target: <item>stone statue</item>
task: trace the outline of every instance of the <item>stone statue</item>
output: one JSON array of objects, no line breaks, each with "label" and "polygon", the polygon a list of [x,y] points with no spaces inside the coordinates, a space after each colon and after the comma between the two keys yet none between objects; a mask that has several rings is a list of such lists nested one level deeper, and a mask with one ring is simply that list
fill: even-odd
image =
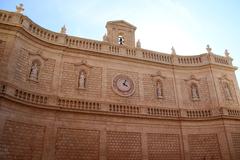
[{"label": "stone statue", "polygon": [[86,87],[86,77],[83,71],[80,72],[79,81],[79,88],[81,89],[85,89]]},{"label": "stone statue", "polygon": [[23,9],[23,4],[21,2],[20,4],[16,6],[16,13],[18,13],[23,14],[24,8]]},{"label": "stone statue", "polygon": [[231,94],[229,87],[228,83],[227,85],[226,83],[224,88],[226,97],[228,100],[232,99]]},{"label": "stone statue", "polygon": [[162,98],[163,96],[161,84],[158,80],[156,87],[157,85],[156,89],[156,93],[158,98]]},{"label": "stone statue", "polygon": [[38,75],[39,69],[37,63],[35,63],[37,62],[33,63],[31,69],[29,77],[31,80],[38,80]]},{"label": "stone statue", "polygon": [[195,100],[199,99],[198,91],[197,86],[193,85],[192,84],[191,91],[192,95],[192,99]]},{"label": "stone statue", "polygon": [[61,29],[60,33],[62,34],[66,34],[66,29],[65,24]]},{"label": "stone statue", "polygon": [[212,51],[212,47],[211,49],[209,43],[206,48],[206,49],[209,54],[213,52],[210,51]]},{"label": "stone statue", "polygon": [[230,54],[226,48],[224,53],[226,57],[229,57],[229,53]]},{"label": "stone statue", "polygon": [[172,53],[170,54],[176,55],[176,52],[174,47],[172,45],[171,51],[172,49]]},{"label": "stone statue", "polygon": [[141,43],[139,39],[136,44],[137,49],[138,48],[141,48]]}]

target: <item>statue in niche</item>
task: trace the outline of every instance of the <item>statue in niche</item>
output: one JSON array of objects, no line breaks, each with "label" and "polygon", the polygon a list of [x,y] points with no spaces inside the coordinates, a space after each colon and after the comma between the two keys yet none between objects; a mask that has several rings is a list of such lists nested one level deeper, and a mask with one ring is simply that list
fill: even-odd
[{"label": "statue in niche", "polygon": [[226,97],[227,100],[231,100],[232,98],[229,86],[227,83],[225,83],[224,88],[224,90]]},{"label": "statue in niche", "polygon": [[192,85],[191,89],[192,97],[193,100],[198,100],[199,99],[198,90],[196,85]]},{"label": "statue in niche", "polygon": [[79,77],[79,88],[81,89],[85,89],[86,87],[86,76],[84,71],[81,71]]},{"label": "statue in niche", "polygon": [[192,99],[195,100],[199,100],[199,98],[198,89],[196,85],[192,85],[191,88]]},{"label": "statue in niche", "polygon": [[162,86],[160,81],[157,81],[156,86],[156,90],[157,98],[163,98]]},{"label": "statue in niche", "polygon": [[36,80],[34,81],[38,80],[39,68],[37,67],[39,67],[37,63],[38,62],[33,62],[30,72],[29,78],[32,80]]}]

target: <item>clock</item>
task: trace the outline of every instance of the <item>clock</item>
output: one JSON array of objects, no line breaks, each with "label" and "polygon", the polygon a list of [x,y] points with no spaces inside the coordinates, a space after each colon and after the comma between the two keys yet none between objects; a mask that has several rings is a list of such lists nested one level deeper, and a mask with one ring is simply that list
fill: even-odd
[{"label": "clock", "polygon": [[113,80],[113,85],[112,83],[113,90],[114,92],[121,96],[131,96],[134,92],[134,84],[132,80],[132,79],[125,75],[120,74],[120,75],[115,76]]}]

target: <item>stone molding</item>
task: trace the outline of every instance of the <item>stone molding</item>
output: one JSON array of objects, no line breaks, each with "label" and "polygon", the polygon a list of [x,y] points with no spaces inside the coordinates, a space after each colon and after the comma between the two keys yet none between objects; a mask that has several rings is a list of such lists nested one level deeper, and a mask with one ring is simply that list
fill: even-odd
[{"label": "stone molding", "polygon": [[61,111],[90,113],[97,114],[112,115],[133,117],[146,118],[152,118],[174,120],[209,120],[223,118],[240,120],[240,110],[233,108],[221,107],[209,109],[184,109],[164,108],[149,106],[145,106],[126,104],[120,104],[108,102],[94,101],[78,99],[74,99],[49,95],[40,94],[24,90],[16,87],[16,86],[1,82],[0,85],[0,98],[6,99],[20,103],[24,104],[30,107],[42,108]]}]

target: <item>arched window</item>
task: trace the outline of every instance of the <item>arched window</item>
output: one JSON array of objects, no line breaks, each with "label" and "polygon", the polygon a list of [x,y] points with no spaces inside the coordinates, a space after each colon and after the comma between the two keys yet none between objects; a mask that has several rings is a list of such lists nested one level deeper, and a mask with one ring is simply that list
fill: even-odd
[{"label": "arched window", "polygon": [[223,88],[226,100],[227,99],[228,100],[232,100],[232,96],[230,87],[228,83],[226,82],[223,83]]},{"label": "arched window", "polygon": [[157,98],[163,98],[163,86],[161,81],[159,80],[157,81],[156,82],[156,94]]},{"label": "arched window", "polygon": [[33,60],[31,66],[29,75],[29,79],[34,81],[38,81],[39,77],[40,68],[41,66],[41,62],[38,60]]},{"label": "arched window", "polygon": [[119,35],[118,38],[118,43],[119,45],[123,45],[124,43],[124,37],[121,35]]},{"label": "arched window", "polygon": [[191,94],[192,100],[199,100],[200,96],[199,98],[199,92],[197,84],[193,83],[191,85]]},{"label": "arched window", "polygon": [[82,69],[79,73],[78,87],[81,89],[85,89],[86,87],[86,80],[87,82],[86,72],[83,70]]}]

